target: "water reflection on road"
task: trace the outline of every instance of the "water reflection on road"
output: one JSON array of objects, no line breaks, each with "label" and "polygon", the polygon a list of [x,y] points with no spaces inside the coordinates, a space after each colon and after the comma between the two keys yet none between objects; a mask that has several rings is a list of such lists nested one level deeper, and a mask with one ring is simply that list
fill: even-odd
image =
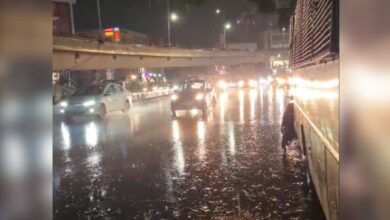
[{"label": "water reflection on road", "polygon": [[80,120],[68,125],[59,120],[54,123],[54,214],[57,219],[143,219],[147,218],[156,219],[214,218],[225,217],[251,219],[291,219],[320,219],[311,199],[305,192],[303,166],[298,151],[292,149],[285,158],[280,147],[280,122],[283,110],[288,101],[286,90],[266,87],[253,90],[232,90],[219,94],[218,101],[205,120],[197,114],[185,113],[172,121],[169,106],[169,99],[165,98],[157,100],[136,103],[129,114],[117,113],[110,114],[107,119],[102,121]]}]

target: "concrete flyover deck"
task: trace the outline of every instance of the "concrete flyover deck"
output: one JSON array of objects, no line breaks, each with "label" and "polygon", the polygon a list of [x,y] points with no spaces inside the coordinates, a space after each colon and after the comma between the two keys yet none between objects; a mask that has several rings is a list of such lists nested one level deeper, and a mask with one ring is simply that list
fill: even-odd
[{"label": "concrete flyover deck", "polygon": [[229,51],[206,49],[180,49],[151,47],[142,45],[122,44],[106,42],[101,44],[94,40],[58,37],[53,37],[53,71],[69,69],[74,70],[108,69],[123,68],[154,67],[179,67],[204,66],[230,64],[239,64],[260,63],[267,62],[269,56],[273,54],[281,53],[281,51]]}]

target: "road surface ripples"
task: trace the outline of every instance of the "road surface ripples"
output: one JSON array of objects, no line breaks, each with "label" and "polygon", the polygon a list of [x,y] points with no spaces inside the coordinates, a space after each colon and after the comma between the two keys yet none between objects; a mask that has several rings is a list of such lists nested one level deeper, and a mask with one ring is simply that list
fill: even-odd
[{"label": "road surface ripples", "polygon": [[205,120],[197,114],[189,113],[179,114],[177,119],[171,120],[168,98],[137,103],[128,115],[121,113],[110,114],[106,120],[100,122],[82,119],[70,124],[55,119],[54,138],[54,219],[246,219],[323,219],[322,214],[310,188],[306,185],[304,162],[300,160],[299,146],[292,145],[285,156],[280,146],[280,122],[284,108],[288,101],[286,90],[269,88],[261,88],[257,90],[233,90],[219,95],[218,102],[210,112]]}]

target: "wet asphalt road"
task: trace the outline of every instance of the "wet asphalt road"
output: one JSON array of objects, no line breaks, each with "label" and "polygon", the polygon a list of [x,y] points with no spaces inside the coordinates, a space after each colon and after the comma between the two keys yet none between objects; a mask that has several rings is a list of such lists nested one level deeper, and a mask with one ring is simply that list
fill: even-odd
[{"label": "wet asphalt road", "polygon": [[208,118],[204,121],[200,115],[191,113],[179,114],[177,120],[172,120],[170,113],[170,99],[166,98],[136,103],[128,114],[119,112],[111,114],[102,122],[85,119],[79,119],[69,125],[56,119],[54,125],[54,170],[53,177],[54,219],[243,219],[324,219],[311,189],[306,185],[304,162],[300,160],[299,147],[291,145],[286,156],[280,146],[280,122],[284,108],[288,101],[286,91],[279,89],[263,88],[256,90],[231,90],[219,95],[218,103],[208,114]]}]

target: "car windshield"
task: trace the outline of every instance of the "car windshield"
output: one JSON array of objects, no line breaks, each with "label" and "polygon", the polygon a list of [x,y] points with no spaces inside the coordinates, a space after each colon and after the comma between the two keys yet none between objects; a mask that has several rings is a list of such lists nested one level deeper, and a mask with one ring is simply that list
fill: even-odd
[{"label": "car windshield", "polygon": [[74,95],[74,96],[78,96],[95,95],[102,94],[105,87],[104,85],[91,85],[93,86],[89,86],[82,88],[78,89]]},{"label": "car windshield", "polygon": [[190,81],[192,82],[187,82],[183,83],[182,90],[200,90],[204,88],[205,83],[201,81]]}]

